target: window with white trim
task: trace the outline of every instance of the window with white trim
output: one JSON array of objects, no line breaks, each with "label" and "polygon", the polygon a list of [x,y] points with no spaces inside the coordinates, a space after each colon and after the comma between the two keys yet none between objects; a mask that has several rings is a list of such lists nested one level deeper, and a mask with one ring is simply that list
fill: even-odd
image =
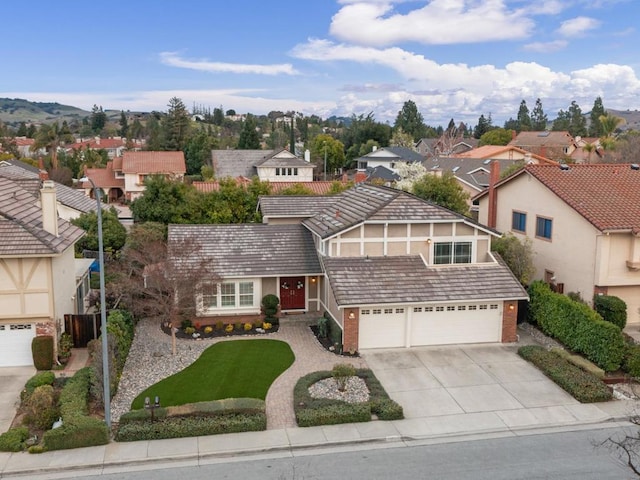
[{"label": "window with white trim", "polygon": [[462,305],[461,305],[457,307],[457,310],[461,311],[465,311],[466,310],[466,306]]},{"label": "window with white trim", "polygon": [[444,307],[442,306],[437,306],[436,308],[436,312],[442,312],[444,311]]},{"label": "window with white trim", "polygon": [[223,283],[221,286],[221,307],[235,307],[235,288],[236,287],[235,283]]},{"label": "window with white trim", "polygon": [[393,313],[393,309],[391,308],[386,308],[385,310],[384,308],[384,313],[387,314],[391,314]]},{"label": "window with white trim", "polygon": [[394,313],[401,314],[405,312],[405,309],[403,308],[397,308]]},{"label": "window with white trim", "polygon": [[373,309],[373,314],[376,315],[381,314],[381,309]]},{"label": "window with white trim", "polygon": [[434,308],[431,306],[427,306],[429,307],[425,307],[425,312],[433,312]]},{"label": "window with white trim", "polygon": [[447,306],[447,311],[455,311],[455,306]]},{"label": "window with white trim", "polygon": [[477,308],[477,306],[475,305],[469,305],[468,310],[473,311],[475,311]]},{"label": "window with white trim", "polygon": [[254,286],[253,282],[239,282],[239,306],[252,306],[254,297]]},{"label": "window with white trim", "polygon": [[370,310],[368,309],[364,309],[362,310],[361,311],[361,315],[368,315],[370,314]]},{"label": "window with white trim", "polygon": [[437,242],[434,246],[434,264],[450,264],[471,263],[472,255],[472,242]]},{"label": "window with white trim", "polygon": [[491,304],[490,307],[491,311],[492,310],[498,309],[498,305],[496,304]]},{"label": "window with white trim", "polygon": [[202,310],[228,309],[235,308],[257,308],[257,303],[256,286],[255,281],[244,281],[230,281],[219,284],[203,284],[199,287],[199,291],[198,295]]},{"label": "window with white trim", "polygon": [[202,294],[201,294],[203,306],[206,309],[213,308],[217,307],[217,284],[207,284],[202,286]]},{"label": "window with white trim", "polygon": [[480,310],[487,310],[487,305],[485,304],[481,305],[479,307]]},{"label": "window with white trim", "polygon": [[414,313],[418,313],[422,312],[422,307],[414,307],[413,310]]}]

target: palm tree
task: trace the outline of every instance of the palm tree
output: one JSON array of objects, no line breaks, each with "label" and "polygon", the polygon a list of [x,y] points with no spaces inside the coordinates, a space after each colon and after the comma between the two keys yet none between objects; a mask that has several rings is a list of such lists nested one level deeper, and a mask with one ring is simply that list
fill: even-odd
[{"label": "palm tree", "polygon": [[624,121],[622,118],[611,115],[606,114],[600,116],[599,120],[602,127],[603,137],[608,138],[612,137],[619,124],[620,124]]},{"label": "palm tree", "polygon": [[56,122],[50,125],[43,124],[40,128],[35,137],[32,150],[36,151],[41,148],[44,148],[49,151],[51,155],[52,167],[55,171],[58,167],[58,147],[66,141],[70,141],[73,137],[63,129],[61,129],[59,124]]}]

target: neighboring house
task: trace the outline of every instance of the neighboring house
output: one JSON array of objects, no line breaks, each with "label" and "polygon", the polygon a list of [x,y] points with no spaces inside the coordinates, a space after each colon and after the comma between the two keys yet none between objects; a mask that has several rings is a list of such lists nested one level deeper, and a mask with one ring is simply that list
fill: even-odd
[{"label": "neighboring house", "polygon": [[618,296],[627,303],[628,323],[637,327],[640,322],[640,166],[633,164],[586,164],[582,165],[528,165],[522,170],[496,183],[494,189],[488,189],[476,197],[479,203],[479,220],[504,232],[511,232],[519,238],[528,237],[532,242],[537,278],[552,284],[559,291],[579,293],[585,301],[591,303],[593,295],[601,293]]},{"label": "neighboring house", "polygon": [[286,149],[279,150],[212,150],[212,165],[216,178],[220,179],[228,177],[235,178],[241,177],[252,178],[256,176],[262,181],[279,182],[312,182],[315,165],[306,160],[302,160]]},{"label": "neighboring house", "polygon": [[522,131],[507,145],[515,146],[532,153],[558,162],[562,162],[570,157],[577,147],[575,140],[567,131]]},{"label": "neighboring house", "polygon": [[571,159],[573,163],[599,163],[603,156],[604,151],[600,143],[600,139],[596,137],[585,137],[575,136],[576,149],[571,153]]},{"label": "neighboring house", "polygon": [[46,155],[46,149],[43,147],[38,149],[34,149],[35,139],[22,136],[23,137],[15,137],[15,144],[21,158],[34,158],[40,156]]},{"label": "neighboring house", "polygon": [[393,146],[391,147],[382,147],[380,148],[374,147],[373,151],[363,156],[356,159],[358,170],[366,170],[381,166],[390,170],[394,173],[397,173],[397,166],[402,163],[407,163],[422,162],[425,158],[418,153],[406,147],[401,147]]},{"label": "neighboring house", "polygon": [[[519,160],[528,163],[538,163],[557,164],[558,162],[515,146],[511,145],[504,146],[490,145],[485,145],[465,152],[457,154],[452,156],[456,158],[470,158],[488,160]],[[440,157],[433,161],[439,161]]]},{"label": "neighboring house", "polygon": [[58,204],[56,197],[56,185],[51,180],[44,180],[36,196],[8,178],[0,177],[0,366],[33,365],[31,346],[33,336],[52,335],[56,346],[59,332],[64,331],[64,314],[84,313],[85,299],[88,289],[88,271],[92,260],[74,259],[74,245],[85,232],[57,216]]},{"label": "neighboring house", "polygon": [[[283,190],[297,186],[301,186],[311,191],[315,195],[325,195],[329,193],[333,185],[333,181],[321,181],[295,182],[277,181],[275,182],[269,182],[272,193],[277,194]],[[219,190],[219,181],[214,180],[212,181],[196,181],[192,183],[195,189],[204,193],[208,193]],[[251,180],[245,177],[236,177],[235,180],[240,185],[247,185],[251,183]]]},{"label": "neighboring house", "polygon": [[318,203],[318,197],[261,197],[260,205],[266,225],[169,225],[169,250],[182,265],[190,259],[181,258],[177,248],[183,240],[200,242],[200,255],[212,263],[212,280],[203,279],[196,289],[195,299],[201,320],[209,317],[260,314],[260,299],[267,294],[278,295],[283,314],[310,311],[327,312],[342,329],[344,350],[352,351],[370,348],[403,347],[444,344],[516,341],[517,300],[527,299],[526,293],[507,267],[491,253],[491,239],[498,233],[467,218],[398,190],[362,184]]},{"label": "neighboring house", "polygon": [[121,157],[126,149],[127,148],[125,140],[119,137],[113,138],[104,138],[97,137],[87,140],[77,139],[75,143],[67,144],[62,147],[67,153],[73,153],[74,151],[85,150],[105,150],[109,159],[113,159],[117,157]]},{"label": "neighboring house", "polygon": [[[78,217],[82,214],[97,210],[96,202],[86,197],[82,191],[68,187],[57,182],[53,182],[56,190],[57,208],[59,217],[68,221]],[[37,196],[41,181],[41,176],[43,172],[38,169],[18,160],[9,160],[7,161],[0,161],[0,176],[12,180],[24,189]]]},{"label": "neighboring house", "polygon": [[366,176],[365,181],[383,185],[388,186],[393,186],[395,182],[399,181],[401,178],[399,174],[392,170],[384,166],[380,165],[375,167],[369,167],[365,170]]},{"label": "neighboring house", "polygon": [[473,149],[477,147],[479,140],[472,138],[464,138],[459,136],[452,138],[448,134],[444,134],[439,138],[421,138],[416,144],[416,149],[418,153],[427,159],[439,156],[457,155]]},{"label": "neighboring house", "polygon": [[[144,180],[150,176],[161,175],[173,180],[182,180],[186,172],[184,153],[180,151],[126,151],[121,158],[115,158],[112,162],[108,162],[106,169],[86,169],[85,175],[93,180],[97,187],[102,188],[109,201],[120,198],[120,192],[128,202],[141,196],[145,189]],[[93,196],[92,185],[88,182],[83,182],[82,186],[87,196]],[[114,189],[114,193],[110,193],[110,189]],[[116,190],[123,188],[122,192]]]}]

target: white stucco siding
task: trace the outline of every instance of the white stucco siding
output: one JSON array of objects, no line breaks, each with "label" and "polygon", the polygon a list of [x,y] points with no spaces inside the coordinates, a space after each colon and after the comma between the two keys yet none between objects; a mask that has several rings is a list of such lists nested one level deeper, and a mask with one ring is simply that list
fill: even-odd
[{"label": "white stucco siding", "polygon": [[[53,297],[49,294],[52,290],[51,259],[44,257],[36,257],[32,258],[8,258],[0,259],[0,319],[21,319],[35,317],[53,317],[54,309]],[[73,267],[71,271],[72,295],[75,281]]]},{"label": "white stucco siding", "polygon": [[[522,234],[512,230],[512,211],[526,212],[526,234],[532,241],[536,271],[535,279],[544,279],[545,271],[553,272],[557,283],[564,283],[564,292],[579,292],[585,300],[590,301],[593,294],[593,287],[595,283],[596,239],[599,232],[584,218],[534,178],[527,174],[523,174],[512,181],[501,186],[498,191],[498,206],[496,229],[502,232],[511,232],[522,239]],[[552,220],[552,231],[551,240],[536,238],[536,222],[538,215]],[[488,217],[488,195],[484,195],[480,204],[479,222],[486,222]]]}]

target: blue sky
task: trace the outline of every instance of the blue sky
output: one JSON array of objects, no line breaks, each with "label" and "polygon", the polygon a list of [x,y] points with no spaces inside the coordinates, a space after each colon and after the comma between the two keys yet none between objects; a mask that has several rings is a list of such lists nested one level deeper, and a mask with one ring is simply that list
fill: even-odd
[{"label": "blue sky", "polygon": [[607,109],[640,109],[639,1],[635,0],[313,0],[254,0],[165,2],[145,0],[97,2],[31,0],[28,9],[14,1],[2,6],[4,40],[0,45],[1,76],[0,97],[24,98],[34,101],[56,101],[90,110],[95,103],[109,109],[166,111],[169,98],[179,96],[189,108],[195,104],[260,114],[275,110],[291,110],[323,116],[373,113],[378,120],[392,122],[405,101],[414,100],[428,125],[446,125],[450,118],[475,125],[480,114],[491,115],[496,126],[516,115],[521,99],[532,109],[538,97],[550,119],[575,100],[586,113],[600,95]]}]

